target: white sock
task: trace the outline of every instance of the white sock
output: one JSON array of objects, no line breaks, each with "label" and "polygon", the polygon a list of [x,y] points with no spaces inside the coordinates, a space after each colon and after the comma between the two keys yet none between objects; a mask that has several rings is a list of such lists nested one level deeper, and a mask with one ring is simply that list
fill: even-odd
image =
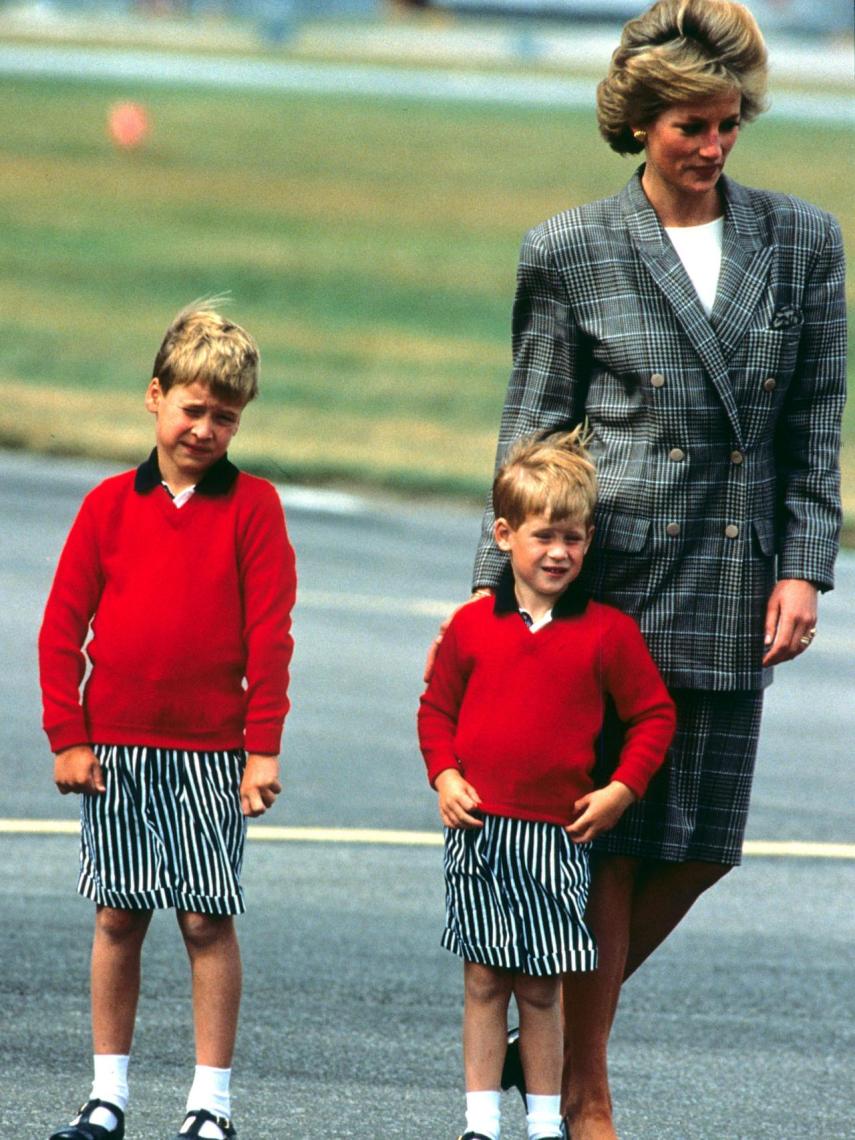
[{"label": "white sock", "polygon": [[[124,1112],[128,1105],[129,1093],[127,1074],[129,1061],[129,1055],[107,1054],[94,1054],[93,1059],[93,1067],[94,1075],[90,1098],[103,1100],[114,1104]],[[97,1108],[91,1115],[91,1122],[111,1131],[117,1128],[118,1120],[115,1114],[104,1108]]]},{"label": "white sock", "polygon": [[500,1090],[466,1092],[466,1130],[482,1134],[492,1140],[500,1140]]},{"label": "white sock", "polygon": [[[193,1085],[188,1095],[186,1108],[188,1112],[197,1109],[206,1109],[214,1115],[227,1119],[231,1118],[230,1084],[231,1070],[201,1065],[196,1065]],[[209,1121],[200,1127],[199,1135],[214,1140],[221,1140],[223,1132]]]},{"label": "white sock", "polygon": [[561,1134],[560,1094],[553,1095],[539,1095],[530,1094],[526,1096],[528,1140],[547,1140]]}]

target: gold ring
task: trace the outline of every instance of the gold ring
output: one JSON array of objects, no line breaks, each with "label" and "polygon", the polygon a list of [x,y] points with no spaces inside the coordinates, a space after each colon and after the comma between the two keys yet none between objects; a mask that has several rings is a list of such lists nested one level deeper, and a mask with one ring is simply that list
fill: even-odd
[{"label": "gold ring", "polygon": [[809,636],[804,636],[800,638],[800,642],[803,646],[807,647],[811,644],[812,638]]}]

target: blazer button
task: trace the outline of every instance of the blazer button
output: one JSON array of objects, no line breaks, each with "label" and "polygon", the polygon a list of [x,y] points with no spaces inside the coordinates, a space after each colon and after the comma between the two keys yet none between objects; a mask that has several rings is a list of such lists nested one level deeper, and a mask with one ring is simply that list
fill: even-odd
[{"label": "blazer button", "polygon": [[682,462],[685,458],[685,452],[679,448],[673,448],[669,453],[669,459],[675,462]]},{"label": "blazer button", "polygon": [[679,535],[681,531],[680,523],[672,522],[666,525],[666,534],[671,537],[675,537]]},{"label": "blazer button", "polygon": [[665,376],[659,373],[655,373],[651,375],[650,380],[651,386],[655,388],[662,388],[665,384]]},{"label": "blazer button", "polygon": [[762,384],[763,390],[770,393],[774,391],[777,385],[776,379],[770,377],[764,380]]},{"label": "blazer button", "polygon": [[725,527],[724,533],[726,537],[730,539],[735,539],[739,534],[739,527],[734,524],[730,524]]},{"label": "blazer button", "polygon": [[738,450],[731,451],[730,458],[731,462],[735,465],[741,464],[744,460],[744,456],[742,452]]}]

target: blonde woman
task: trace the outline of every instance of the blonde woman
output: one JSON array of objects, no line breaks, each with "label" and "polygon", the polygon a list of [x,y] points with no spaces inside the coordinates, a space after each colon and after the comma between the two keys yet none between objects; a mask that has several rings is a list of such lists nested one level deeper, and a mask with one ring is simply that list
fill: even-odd
[{"label": "blonde woman", "polygon": [[[661,0],[625,27],[607,76],[598,88],[598,121],[603,138],[620,154],[643,154],[644,162],[619,194],[560,214],[532,229],[523,242],[513,320],[513,368],[499,434],[499,459],[520,435],[567,429],[587,418],[600,489],[588,580],[593,596],[635,616],[678,708],[678,729],[668,762],[645,796],[599,841],[588,919],[599,943],[600,965],[595,974],[567,976],[563,998],[574,1013],[566,1032],[564,1107],[572,1140],[614,1140],[605,1051],[622,984],[669,935],[700,895],[740,861],[765,687],[777,666],[809,650],[817,628],[817,593],[832,588],[840,522],[838,451],[845,386],[845,322],[841,236],[837,222],[822,210],[788,195],[747,188],[728,179],[723,170],[743,127],[764,108],[767,67],[764,39],[748,10],[730,0]],[[488,510],[474,573],[474,590],[493,590],[504,567]]]}]

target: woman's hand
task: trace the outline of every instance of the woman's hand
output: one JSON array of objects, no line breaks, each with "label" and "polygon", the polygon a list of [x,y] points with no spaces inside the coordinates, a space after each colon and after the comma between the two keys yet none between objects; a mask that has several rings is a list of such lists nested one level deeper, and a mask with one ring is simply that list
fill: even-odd
[{"label": "woman's hand", "polygon": [[771,666],[788,661],[804,652],[809,646],[815,633],[817,618],[817,588],[809,581],[798,579],[781,579],[775,586],[770,596],[766,613],[763,666]]},{"label": "woman's hand", "polygon": [[450,768],[442,770],[433,782],[439,796],[439,810],[443,825],[451,829],[464,828],[483,828],[483,821],[470,813],[480,805],[481,799],[474,787],[468,783],[457,769]]},{"label": "woman's hand", "polygon": [[461,608],[482,597],[490,595],[494,592],[488,588],[479,588],[463,603],[455,608],[441,624],[438,635],[430,645],[427,656],[423,679],[426,684],[430,681],[438,648],[448,627],[454,616]]}]

